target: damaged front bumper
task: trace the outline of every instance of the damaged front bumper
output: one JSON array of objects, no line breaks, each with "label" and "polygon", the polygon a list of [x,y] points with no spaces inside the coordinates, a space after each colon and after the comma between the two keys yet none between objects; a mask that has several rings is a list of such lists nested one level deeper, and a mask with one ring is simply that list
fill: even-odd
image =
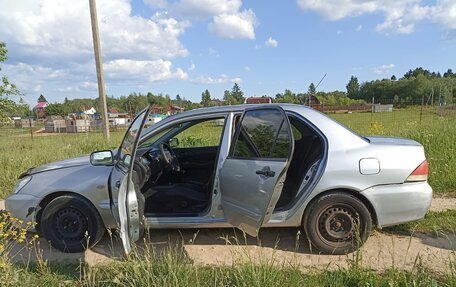
[{"label": "damaged front bumper", "polygon": [[[29,194],[16,193],[18,194],[13,194],[6,198],[5,203],[5,209],[10,212],[12,217],[16,218],[23,221],[25,225],[31,226],[35,226],[36,214],[36,208],[39,203],[39,198]],[[31,228],[30,231],[34,231],[34,228]]]}]

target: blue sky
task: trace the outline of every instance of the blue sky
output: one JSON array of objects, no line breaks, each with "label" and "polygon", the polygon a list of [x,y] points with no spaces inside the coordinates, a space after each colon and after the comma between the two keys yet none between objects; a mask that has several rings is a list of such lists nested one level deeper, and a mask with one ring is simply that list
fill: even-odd
[{"label": "blue sky", "polygon": [[[400,77],[408,70],[419,66],[443,73],[449,68],[455,70],[456,32],[456,0],[429,1],[409,0],[343,0],[243,1],[237,0],[97,0],[98,7],[107,93],[114,96],[127,95],[132,92],[148,92],[168,94],[173,98],[176,94],[194,101],[200,101],[202,91],[207,88],[215,98],[222,98],[224,90],[230,89],[236,81],[247,96],[262,95],[273,96],[287,88],[297,92],[305,92],[311,82],[316,83],[327,74],[318,89],[324,91],[343,90],[351,75],[357,76],[361,82],[379,78]],[[1,73],[7,75],[22,91],[27,102],[33,104],[41,93],[50,101],[62,102],[64,98],[97,97],[97,91],[88,5],[88,1],[42,0],[28,0],[18,1],[0,0],[0,41],[5,41],[9,49],[9,60],[3,64]]]}]

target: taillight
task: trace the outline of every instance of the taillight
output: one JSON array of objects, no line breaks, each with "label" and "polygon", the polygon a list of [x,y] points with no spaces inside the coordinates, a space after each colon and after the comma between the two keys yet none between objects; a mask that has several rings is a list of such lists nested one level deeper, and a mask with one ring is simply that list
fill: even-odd
[{"label": "taillight", "polygon": [[420,181],[424,181],[428,179],[428,164],[427,160],[425,160],[414,170],[406,180],[406,182],[413,182]]}]

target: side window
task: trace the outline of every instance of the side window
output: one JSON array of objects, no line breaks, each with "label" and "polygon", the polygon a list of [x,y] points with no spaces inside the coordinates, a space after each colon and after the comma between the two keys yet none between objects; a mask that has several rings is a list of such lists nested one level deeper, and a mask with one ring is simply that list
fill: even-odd
[{"label": "side window", "polygon": [[219,146],[223,128],[225,120],[223,117],[218,119],[214,119],[202,121],[190,126],[190,127],[175,135],[171,141],[173,142],[173,148],[205,147]]},{"label": "side window", "polygon": [[287,158],[291,147],[291,139],[289,127],[283,115],[279,110],[270,109],[257,110],[247,111],[242,119],[234,143],[234,147],[231,152],[231,156],[242,158]]}]

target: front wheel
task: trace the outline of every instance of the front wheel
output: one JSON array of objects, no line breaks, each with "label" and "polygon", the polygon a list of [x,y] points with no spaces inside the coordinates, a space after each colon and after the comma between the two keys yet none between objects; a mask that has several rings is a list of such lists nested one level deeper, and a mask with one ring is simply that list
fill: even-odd
[{"label": "front wheel", "polygon": [[50,241],[51,245],[58,250],[71,253],[76,252],[81,252],[97,243],[102,237],[105,231],[103,223],[96,209],[88,202],[84,199],[70,195],[64,195],[54,199],[44,208],[41,220],[42,232],[45,238]]},{"label": "front wheel", "polygon": [[350,253],[358,249],[367,239],[371,233],[372,223],[370,212],[360,200],[351,194],[340,192],[334,192],[320,197],[313,201],[306,210],[303,225],[308,238],[312,246],[327,254],[336,254],[338,255]]}]

